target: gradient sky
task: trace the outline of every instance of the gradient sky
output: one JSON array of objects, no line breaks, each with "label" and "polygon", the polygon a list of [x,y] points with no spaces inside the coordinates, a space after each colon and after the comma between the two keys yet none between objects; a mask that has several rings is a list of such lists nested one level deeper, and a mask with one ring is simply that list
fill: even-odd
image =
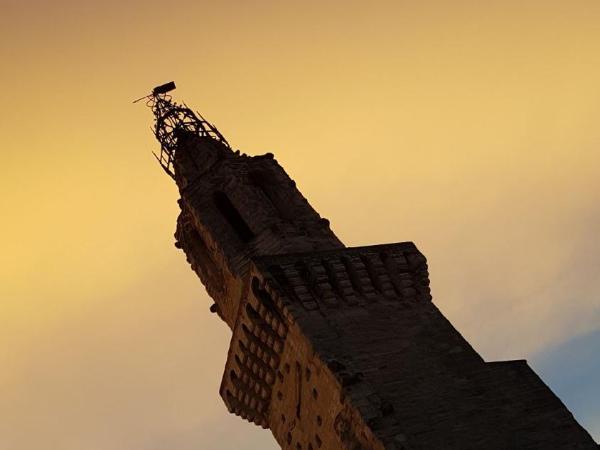
[{"label": "gradient sky", "polygon": [[0,199],[0,450],[107,450],[276,449],[271,434],[228,414],[217,393],[229,340],[229,329],[207,310],[211,301],[174,244],[177,190],[150,155],[158,147],[150,131],[151,111],[130,102],[164,81],[177,81],[176,95],[215,123],[233,146],[253,155],[272,151],[311,202],[348,246],[413,240],[429,259],[435,303],[486,359],[527,358],[598,441],[600,437],[600,239],[600,1],[361,1],[178,1],[54,1],[0,0],[0,84],[2,88]]}]

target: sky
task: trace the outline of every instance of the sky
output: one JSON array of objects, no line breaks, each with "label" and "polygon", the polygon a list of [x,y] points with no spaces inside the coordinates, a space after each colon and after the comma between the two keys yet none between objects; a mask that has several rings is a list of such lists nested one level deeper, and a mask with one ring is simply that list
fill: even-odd
[{"label": "sky", "polygon": [[150,154],[159,148],[151,132],[152,112],[131,102],[165,81],[176,80],[175,97],[198,110],[219,128],[233,146],[253,155],[272,151],[316,209],[331,221],[332,229],[349,247],[412,240],[428,258],[434,302],[486,360],[526,358],[598,442],[600,438],[600,277],[600,3],[595,0],[445,1],[181,1],[170,4],[164,1],[0,0],[0,82],[3,104],[0,113],[0,450],[110,450],[217,449],[263,450],[278,448],[269,433],[228,414],[217,393],[231,333],[208,309],[212,302],[174,244],[178,191]]}]

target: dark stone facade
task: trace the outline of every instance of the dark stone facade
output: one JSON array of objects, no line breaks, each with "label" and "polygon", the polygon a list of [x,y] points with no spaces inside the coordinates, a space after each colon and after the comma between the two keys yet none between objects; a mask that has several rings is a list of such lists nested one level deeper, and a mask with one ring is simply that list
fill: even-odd
[{"label": "dark stone facade", "polygon": [[427,261],[412,242],[347,249],[331,230],[327,220],[319,216],[271,154],[251,157],[234,151],[211,138],[182,133],[179,137],[174,167],[181,198],[175,239],[216,304],[211,307],[229,326],[233,333],[220,391],[228,410],[271,431],[282,448],[296,450],[530,449],[598,449],[596,443],[523,360],[486,363],[431,302]]}]

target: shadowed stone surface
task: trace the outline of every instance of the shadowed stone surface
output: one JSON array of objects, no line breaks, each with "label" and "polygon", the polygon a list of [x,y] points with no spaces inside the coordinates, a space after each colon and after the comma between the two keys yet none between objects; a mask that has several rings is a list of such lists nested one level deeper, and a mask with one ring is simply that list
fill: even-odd
[{"label": "shadowed stone surface", "polygon": [[338,449],[356,450],[479,449],[598,449],[596,443],[524,361],[485,362],[431,303],[427,260],[412,243],[346,248],[329,228],[329,223],[313,209],[271,154],[251,157],[234,151],[217,140],[182,131],[178,136],[173,170],[181,195],[175,239],[216,304],[211,307],[232,329],[232,338],[220,391],[228,410],[271,431],[282,448],[294,450]]}]

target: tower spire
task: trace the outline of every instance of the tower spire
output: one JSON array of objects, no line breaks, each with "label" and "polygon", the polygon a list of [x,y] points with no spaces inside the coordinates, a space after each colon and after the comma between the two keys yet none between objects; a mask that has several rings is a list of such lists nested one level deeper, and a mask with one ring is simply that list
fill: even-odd
[{"label": "tower spire", "polygon": [[152,109],[155,119],[153,130],[156,138],[161,145],[160,153],[154,155],[161,166],[170,177],[175,179],[174,161],[179,137],[186,133],[201,137],[208,137],[221,143],[230,148],[229,143],[214,125],[205,120],[200,114],[193,111],[184,103],[180,104],[174,101],[169,93],[176,88],[175,82],[171,82],[155,87],[150,94],[135,101],[134,103],[145,99],[146,105]]}]

